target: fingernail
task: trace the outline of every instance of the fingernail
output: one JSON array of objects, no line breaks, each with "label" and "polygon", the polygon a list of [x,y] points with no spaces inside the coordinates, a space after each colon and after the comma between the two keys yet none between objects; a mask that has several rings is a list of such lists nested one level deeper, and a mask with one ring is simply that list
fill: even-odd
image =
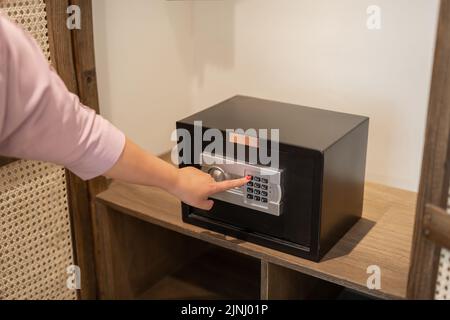
[{"label": "fingernail", "polygon": [[250,181],[251,180],[251,176],[249,174],[248,176],[247,174],[246,179]]}]

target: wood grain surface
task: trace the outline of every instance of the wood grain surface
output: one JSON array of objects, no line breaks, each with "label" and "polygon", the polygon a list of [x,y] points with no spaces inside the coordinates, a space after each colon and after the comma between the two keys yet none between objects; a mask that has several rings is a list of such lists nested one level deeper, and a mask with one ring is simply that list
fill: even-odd
[{"label": "wood grain surface", "polygon": [[[137,186],[114,181],[106,192],[99,194],[97,200],[100,205],[158,226],[225,248],[259,259],[264,263],[268,263],[296,271],[376,297],[390,299],[402,299],[406,297],[406,291],[412,239],[416,196],[414,193],[371,183],[366,185],[363,219],[352,228],[346,235],[325,257],[320,263],[316,263],[253,244],[187,224],[182,223],[180,202],[168,193],[155,188]],[[381,290],[373,290],[367,289],[368,267],[375,265],[381,268]],[[261,287],[263,294],[268,295],[268,288]]]},{"label": "wood grain surface", "polygon": [[411,263],[410,276],[408,287],[408,298],[415,299],[433,299],[435,295],[437,274],[441,251],[440,245],[427,237],[425,232],[424,225],[427,214],[427,206],[435,206],[443,209],[447,207],[449,184],[450,178],[450,87],[450,0],[441,0],[433,73],[430,96],[424,151],[423,155],[421,179],[418,198]]}]

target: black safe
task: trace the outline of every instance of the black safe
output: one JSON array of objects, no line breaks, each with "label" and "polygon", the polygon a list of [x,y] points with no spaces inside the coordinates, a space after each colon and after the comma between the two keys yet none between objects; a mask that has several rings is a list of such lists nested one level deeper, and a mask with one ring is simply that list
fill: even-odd
[{"label": "black safe", "polygon": [[[250,175],[252,179],[248,185],[212,197],[215,201],[214,208],[208,212],[182,204],[183,221],[201,227],[314,261],[319,261],[360,218],[362,213],[369,121],[367,117],[324,110],[243,96],[237,96],[178,122],[177,129],[192,136],[206,133],[208,129],[217,129],[222,135],[223,151],[210,150],[209,145],[214,139],[210,137],[196,146],[183,144],[187,138],[179,135],[178,144],[186,148],[180,151],[181,167],[193,165],[211,175],[218,181]],[[265,145],[268,153],[279,152],[277,166],[262,161],[257,151]],[[260,129],[279,129],[278,144],[271,135],[258,136]],[[233,134],[234,129],[242,129],[247,132],[255,128],[256,135],[237,131]],[[231,145],[234,149],[234,155],[231,160],[228,154]],[[250,159],[257,154],[257,160]]]}]

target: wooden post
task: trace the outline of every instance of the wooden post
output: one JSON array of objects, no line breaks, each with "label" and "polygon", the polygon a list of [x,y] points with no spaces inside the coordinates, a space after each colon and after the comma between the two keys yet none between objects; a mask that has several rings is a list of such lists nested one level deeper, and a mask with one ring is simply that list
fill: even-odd
[{"label": "wooden post", "polygon": [[[46,0],[50,46],[52,54],[52,59],[54,66],[70,91],[78,95],[83,104],[99,112],[99,107],[96,76],[92,16],[92,5],[91,0]],[[82,288],[79,295],[80,299],[94,299],[98,298],[97,289],[95,242],[95,220],[93,216],[95,212],[94,200],[96,195],[105,190],[107,185],[105,178],[98,178],[87,182],[83,181],[72,173],[67,171],[68,198],[71,216],[75,260],[81,270],[82,282]],[[71,5],[78,5],[81,10],[82,25],[80,30],[68,30],[66,23],[68,17],[67,8]]]},{"label": "wooden post", "polygon": [[424,227],[427,206],[431,205],[442,208],[446,208],[449,186],[449,165],[450,109],[450,0],[442,0],[441,2],[434,67],[427,124],[426,140],[424,151],[422,173],[418,200],[412,253],[407,296],[411,299],[434,299],[437,273],[441,248],[433,241],[427,238]]}]

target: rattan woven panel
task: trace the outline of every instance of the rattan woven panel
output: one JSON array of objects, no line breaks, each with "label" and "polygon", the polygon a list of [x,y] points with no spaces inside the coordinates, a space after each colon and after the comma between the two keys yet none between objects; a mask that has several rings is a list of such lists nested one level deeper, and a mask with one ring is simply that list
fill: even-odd
[{"label": "rattan woven panel", "polygon": [[71,237],[65,178],[65,170],[58,166],[38,162],[26,161],[18,161],[0,169],[0,288],[0,299],[75,299],[75,293],[68,289],[66,283],[67,278],[66,269],[72,262],[72,254]]},{"label": "rattan woven panel", "polygon": [[[70,222],[68,206],[65,173],[64,169],[58,166],[43,163],[21,160],[0,168],[0,299],[76,299],[76,293],[67,288],[66,281],[68,276],[66,272],[67,267],[73,264],[73,257]],[[30,0],[26,1],[0,0],[0,10],[28,31],[37,40],[48,60],[51,61],[47,31],[46,7],[43,0]]]},{"label": "rattan woven panel", "polygon": [[[450,250],[446,249],[442,249],[440,261],[439,266],[437,282],[436,291],[436,300],[450,300]],[[450,215],[450,191],[449,189],[448,205],[447,203],[448,212]]]},{"label": "rattan woven panel", "polygon": [[47,31],[46,7],[43,0],[0,0],[0,10],[7,15],[14,21],[19,24],[33,36],[39,44],[48,60],[50,61],[50,52]]}]

